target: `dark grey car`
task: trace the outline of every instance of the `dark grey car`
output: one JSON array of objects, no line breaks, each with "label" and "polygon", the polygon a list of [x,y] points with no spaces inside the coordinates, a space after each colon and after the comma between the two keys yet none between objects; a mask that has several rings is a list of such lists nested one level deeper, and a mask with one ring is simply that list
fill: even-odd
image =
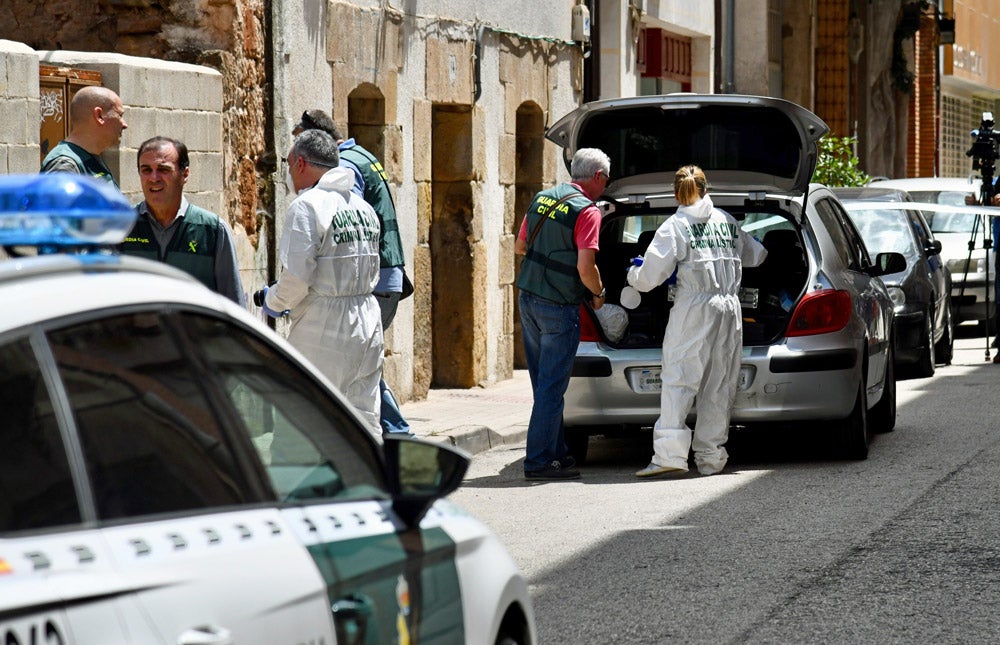
[{"label": "dark grey car", "polygon": [[954,330],[951,300],[951,275],[941,258],[941,243],[937,241],[920,211],[888,209],[885,203],[913,202],[907,193],[899,189],[850,187],[832,189],[844,205],[871,253],[894,251],[903,254],[908,262],[905,271],[881,276],[895,305],[894,339],[895,359],[900,374],[919,378],[933,375],[936,364],[950,364],[953,353]]}]

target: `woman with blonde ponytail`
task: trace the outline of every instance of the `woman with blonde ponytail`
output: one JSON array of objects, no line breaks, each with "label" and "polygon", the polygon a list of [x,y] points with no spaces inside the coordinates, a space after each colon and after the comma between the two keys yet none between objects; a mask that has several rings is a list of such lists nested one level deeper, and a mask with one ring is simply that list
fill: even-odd
[{"label": "woman with blonde ponytail", "polygon": [[[766,249],[755,239],[745,233],[731,215],[714,207],[707,188],[706,176],[698,166],[690,165],[680,168],[675,175],[674,192],[679,209],[659,227],[643,258],[642,265],[630,268],[626,281],[640,292],[648,291],[662,284],[677,270],[676,295],[670,313],[663,344],[661,413],[654,427],[654,454],[650,464],[635,474],[640,477],[681,476],[688,472],[688,454],[693,448],[695,465],[702,475],[721,473],[729,457],[724,447],[728,437],[730,410],[736,393],[742,350],[742,314],[738,295],[744,266],[758,266],[766,256]],[[696,400],[697,423],[693,432],[685,419]]]}]

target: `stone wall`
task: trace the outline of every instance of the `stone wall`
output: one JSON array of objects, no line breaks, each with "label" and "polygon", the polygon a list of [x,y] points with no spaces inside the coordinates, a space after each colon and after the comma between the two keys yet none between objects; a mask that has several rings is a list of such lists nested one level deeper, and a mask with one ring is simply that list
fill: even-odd
[{"label": "stone wall", "polygon": [[[264,0],[45,0],[3,0],[0,4],[0,37],[19,41],[36,50],[96,52],[111,52],[160,60],[206,65],[217,69],[222,77],[222,122],[223,144],[221,189],[223,196],[220,214],[242,228],[254,249],[259,245],[260,211],[274,210],[264,177],[271,169],[265,161],[273,147],[268,143],[266,81],[266,41],[264,25]],[[122,95],[126,106],[130,106],[130,97]]]}]

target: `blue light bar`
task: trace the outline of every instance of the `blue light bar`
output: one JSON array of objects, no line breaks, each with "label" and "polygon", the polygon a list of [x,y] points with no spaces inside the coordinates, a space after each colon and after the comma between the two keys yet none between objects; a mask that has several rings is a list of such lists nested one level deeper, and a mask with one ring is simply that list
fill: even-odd
[{"label": "blue light bar", "polygon": [[49,247],[105,245],[120,244],[131,229],[136,217],[135,210],[115,186],[108,182],[87,176],[68,173],[0,176],[0,245]]}]

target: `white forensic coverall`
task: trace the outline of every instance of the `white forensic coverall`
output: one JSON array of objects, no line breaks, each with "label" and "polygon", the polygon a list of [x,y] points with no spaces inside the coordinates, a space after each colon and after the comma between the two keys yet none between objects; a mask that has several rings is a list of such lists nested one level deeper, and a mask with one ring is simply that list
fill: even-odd
[{"label": "white forensic coverall", "polygon": [[355,177],[350,170],[337,167],[328,171],[314,187],[300,192],[289,206],[279,247],[279,261],[282,267],[278,282],[267,290],[265,305],[275,311],[290,310],[291,325],[288,340],[330,380],[359,412],[375,436],[381,437],[379,421],[380,401],[379,383],[383,364],[383,334],[380,308],[372,292],[379,279],[379,219],[370,205],[350,190]]},{"label": "white forensic coverall", "polygon": [[[742,353],[742,316],[738,293],[742,277],[742,266],[757,266],[765,259],[767,251],[757,240],[745,233],[731,215],[715,208],[708,194],[690,206],[682,206],[659,227],[644,256],[642,265],[630,267],[626,281],[638,291],[648,291],[664,283],[677,268],[676,293],[663,341],[662,368],[661,414],[654,427],[654,464],[688,471],[688,451],[693,448],[698,471],[705,475],[721,472],[729,457],[723,446],[727,440],[731,407],[735,398]],[[694,433],[685,422],[695,398],[697,419]]]}]

